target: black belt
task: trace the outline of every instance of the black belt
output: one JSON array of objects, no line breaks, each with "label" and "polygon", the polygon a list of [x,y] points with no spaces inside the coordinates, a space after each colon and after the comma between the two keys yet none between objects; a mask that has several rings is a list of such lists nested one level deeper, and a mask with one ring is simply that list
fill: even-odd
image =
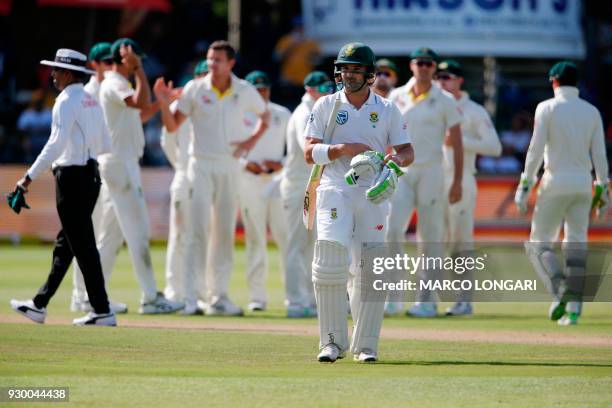
[{"label": "black belt", "polygon": [[97,171],[98,167],[98,162],[94,159],[89,159],[85,165],[77,165],[63,166],[59,166],[55,167],[52,171],[53,174],[56,175],[58,171],[69,172],[74,171],[93,170]]}]

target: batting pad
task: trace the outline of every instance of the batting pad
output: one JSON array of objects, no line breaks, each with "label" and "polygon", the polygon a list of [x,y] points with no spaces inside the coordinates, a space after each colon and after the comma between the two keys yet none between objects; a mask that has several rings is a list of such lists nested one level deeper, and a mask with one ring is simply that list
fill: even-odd
[{"label": "batting pad", "polygon": [[539,243],[531,242],[526,242],[525,244],[526,253],[536,272],[555,299],[558,299],[560,295],[559,290],[564,278],[563,268],[557,256],[552,249],[546,248]]},{"label": "batting pad", "polygon": [[320,338],[320,348],[330,343],[334,343],[343,351],[348,350],[347,300],[346,296],[349,261],[347,248],[336,242],[319,240],[315,244],[314,259],[312,265],[314,290],[318,308],[318,318]]}]

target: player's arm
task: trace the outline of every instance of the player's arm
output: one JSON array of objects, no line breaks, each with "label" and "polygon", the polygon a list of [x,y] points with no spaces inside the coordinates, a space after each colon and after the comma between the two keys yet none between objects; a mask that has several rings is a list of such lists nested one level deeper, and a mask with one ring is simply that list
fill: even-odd
[{"label": "player's arm", "polygon": [[449,128],[447,135],[448,143],[453,148],[454,174],[453,181],[449,191],[449,202],[452,204],[461,200],[462,192],[463,161],[463,144],[460,125],[456,124]]},{"label": "player's arm", "polygon": [[249,138],[243,141],[239,142],[234,142],[231,144],[235,147],[234,156],[239,157],[245,153],[250,151],[256,144],[263,135],[269,126],[270,114],[269,110],[266,109],[263,113],[259,114],[257,123],[253,132]]},{"label": "player's arm", "polygon": [[401,167],[406,167],[410,165],[414,160],[414,151],[411,144],[407,143],[401,145],[393,146],[394,153],[387,154],[385,157],[385,162],[392,160],[397,163]]},{"label": "player's arm", "polygon": [[162,122],[168,133],[174,133],[181,125],[185,120],[187,116],[178,109],[174,113],[170,109],[170,105],[174,98],[176,93],[172,85],[172,81],[170,81],[166,84],[163,77],[159,77],[155,82],[153,90],[159,104],[159,108],[161,112]]},{"label": "player's arm", "polygon": [[536,108],[534,129],[526,157],[524,172],[522,177],[532,183],[536,180],[537,173],[543,162],[543,158],[545,147],[548,137],[548,120],[544,105],[540,105]]},{"label": "player's arm", "polygon": [[307,163],[312,164],[326,164],[344,156],[351,158],[363,152],[373,150],[370,146],[360,143],[350,143],[327,145],[322,143],[322,139],[311,137],[306,137],[304,156]]},{"label": "player's arm", "polygon": [[598,113],[597,118],[594,124],[593,134],[592,134],[590,151],[594,169],[595,171],[597,183],[601,185],[608,185],[608,161],[606,155],[606,151],[601,117]]},{"label": "player's arm", "polygon": [[502,150],[502,146],[496,130],[487,113],[484,109],[479,109],[476,127],[476,138],[463,138],[463,145],[464,151],[469,151],[478,154],[495,157],[500,157]]}]

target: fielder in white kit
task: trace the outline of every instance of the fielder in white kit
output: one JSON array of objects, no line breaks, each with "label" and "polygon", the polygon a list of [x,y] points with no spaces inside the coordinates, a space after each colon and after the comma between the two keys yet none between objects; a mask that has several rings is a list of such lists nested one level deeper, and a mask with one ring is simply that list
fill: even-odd
[{"label": "fielder in white kit", "polygon": [[[443,255],[442,243],[444,226],[443,219],[445,202],[455,203],[461,199],[463,164],[463,153],[460,128],[461,116],[454,98],[432,82],[436,68],[437,54],[429,48],[419,48],[411,53],[410,68],[414,76],[407,84],[394,90],[389,99],[396,104],[408,126],[408,131],[414,141],[415,161],[399,180],[398,188],[391,201],[391,208],[387,223],[388,227],[386,241],[397,243],[405,242],[405,232],[407,223],[416,207],[418,215],[417,236],[419,251],[429,257],[438,257]],[[433,317],[438,313],[434,293],[428,290],[422,290],[417,293],[417,302],[408,310],[407,314],[418,317]],[[449,141],[453,148],[454,177],[448,194],[444,190],[443,149],[447,132]],[[402,302],[391,301],[386,305],[386,314],[393,315],[401,313]],[[421,279],[437,279],[437,271],[420,269],[418,273]]]},{"label": "fielder in white kit", "polygon": [[[187,118],[175,132],[171,133],[167,132],[166,128],[162,126],[161,145],[168,160],[174,169],[175,173],[170,188],[170,211],[168,240],[166,256],[166,285],[164,292],[167,299],[178,301],[185,301],[185,292],[187,287],[200,287],[199,300],[205,301],[205,287],[196,274],[185,275],[184,260],[186,252],[186,232],[189,221],[187,208],[190,185],[187,175],[187,167],[189,158],[188,149],[192,137],[192,128],[191,121]],[[197,64],[194,70],[194,78],[204,78],[208,72],[207,62],[203,60]],[[187,302],[182,313],[186,315],[202,314],[204,310],[193,303]],[[171,112],[175,112],[179,101],[175,101],[170,106]]]},{"label": "fielder in white kit", "polygon": [[[113,269],[117,254],[125,238],[137,279],[142,291],[141,304],[138,313],[145,314],[172,313],[182,308],[183,303],[169,301],[158,291],[152,267],[149,246],[149,220],[141,182],[139,162],[144,150],[144,135],[142,124],[151,118],[158,109],[157,103],[152,105],[150,89],[141,61],[142,51],[137,43],[130,39],[123,38],[114,42],[109,53],[113,60],[113,69],[104,73],[105,77],[100,88],[100,103],[104,111],[105,119],[110,132],[112,144],[111,152],[99,158],[101,176],[110,197],[109,201],[103,200],[102,214],[97,242],[107,286]],[[134,74],[137,89],[134,89],[128,79]]]},{"label": "fielder in white kit", "polygon": [[[238,158],[253,148],[267,127],[266,103],[252,85],[232,74],[232,69],[236,61],[234,48],[227,41],[214,41],[207,51],[208,76],[188,82],[180,96],[177,111],[173,113],[169,109],[172,87],[161,78],[156,81],[154,89],[161,106],[163,124],[169,132],[175,131],[187,117],[191,118],[194,134],[189,149],[188,179],[191,185],[189,208],[190,220],[185,268],[186,274],[201,273],[198,266],[206,264],[206,285],[208,289],[208,302],[205,306],[205,315],[243,315],[243,310],[232,302],[228,295],[230,278],[233,266],[233,255],[238,198],[236,183],[239,178],[239,167]],[[246,112],[251,112],[258,116],[258,122],[252,134],[247,134],[243,121]],[[197,302],[198,288],[190,287],[186,294],[187,303]]]},{"label": "fielder in white kit", "polygon": [[[268,226],[281,255],[281,267],[284,272],[286,265],[287,225],[284,217],[279,187],[285,152],[285,142],[288,122],[291,114],[288,109],[270,101],[271,94],[270,90],[271,84],[269,77],[263,71],[252,71],[244,79],[254,86],[267,104],[267,108],[270,113],[269,126],[253,149],[240,159],[243,168],[240,175],[240,205],[245,235],[247,259],[246,275],[249,290],[250,302],[247,307],[249,311],[265,311],[267,304],[266,278],[268,273],[267,232]],[[249,132],[253,131],[258,119],[254,113],[247,112],[244,120]],[[285,273],[285,281],[287,285],[287,277]]]},{"label": "fielder in white kit", "polygon": [[312,317],[316,316],[316,302],[313,289],[311,268],[316,232],[309,233],[301,222],[296,222],[302,215],[303,209],[304,187],[307,183],[312,166],[307,163],[304,158],[305,137],[304,132],[311,112],[315,102],[320,98],[332,92],[334,85],[326,74],[321,71],[313,71],[306,76],[304,80],[305,91],[301,102],[292,114],[289,120],[287,134],[287,156],[280,186],[280,190],[287,224],[287,259],[291,261],[285,265],[285,289],[286,295],[287,317],[293,318]]},{"label": "fielder in white kit", "polygon": [[[310,163],[326,165],[317,192],[317,238],[312,266],[312,276],[317,301],[320,342],[320,352],[317,357],[320,362],[334,362],[349,349],[346,294],[351,261],[360,259],[361,244],[365,242],[384,242],[386,219],[388,206],[383,201],[392,195],[397,181],[396,173],[379,159],[377,166],[372,158],[372,168],[378,167],[377,174],[360,177],[358,186],[348,185],[344,175],[351,169],[351,159],[358,155],[368,163],[368,157],[362,153],[370,151],[384,152],[389,147],[395,148],[395,154],[385,157],[401,166],[407,166],[413,161],[413,154],[405,124],[398,109],[389,101],[370,91],[375,71],[375,55],[369,47],[361,43],[351,43],[342,47],[334,63],[337,80],[342,82],[343,90],[320,99],[314,105],[306,130],[305,158]],[[350,304],[354,327],[350,350],[359,362],[377,361],[378,343],[383,316],[384,302],[361,301],[361,268],[350,269],[355,273],[351,278]],[[325,127],[334,126],[330,144],[323,143]],[[365,198],[372,184],[377,187]]]},{"label": "fielder in white kit", "polygon": [[[601,115],[596,108],[579,97],[578,84],[578,71],[576,65],[567,61],[562,61],[553,66],[548,75],[554,91],[554,97],[539,104],[536,109],[534,131],[526,158],[525,169],[516,192],[515,201],[521,213],[526,213],[529,194],[537,179],[538,171],[544,161],[544,171],[537,193],[537,200],[532,220],[530,239],[525,245],[528,256],[535,270],[551,292],[554,300],[549,311],[549,317],[564,326],[577,324],[581,310],[586,264],[589,217],[592,204],[599,216],[604,216],[609,205],[608,180],[608,168]],[[558,239],[562,223],[564,227],[563,251],[564,259],[563,267],[552,246]],[[596,177],[596,197],[592,201],[592,170],[594,166]]]},{"label": "fielder in white kit", "polygon": [[[502,148],[499,138],[487,111],[482,106],[471,100],[468,94],[461,89],[464,79],[462,66],[455,60],[446,60],[439,63],[436,79],[441,88],[453,95],[457,102],[462,116],[461,131],[464,157],[463,162],[463,179],[461,200],[453,204],[445,202],[445,220],[446,230],[445,237],[450,246],[451,256],[469,256],[474,249],[474,213],[476,205],[477,189],[475,174],[476,170],[476,155],[497,156],[501,154]],[[446,316],[472,315],[472,291],[461,291],[457,302],[446,310]],[[447,137],[443,147],[444,165],[445,191],[449,191],[454,179],[454,173],[453,150]]]}]

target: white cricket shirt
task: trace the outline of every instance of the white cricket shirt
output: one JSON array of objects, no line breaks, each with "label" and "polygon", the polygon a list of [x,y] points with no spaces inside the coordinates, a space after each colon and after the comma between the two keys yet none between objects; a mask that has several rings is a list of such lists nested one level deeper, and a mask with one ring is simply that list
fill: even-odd
[{"label": "white cricket shirt", "polygon": [[555,97],[539,103],[536,109],[534,131],[526,157],[525,174],[530,179],[534,179],[543,161],[545,172],[542,181],[550,189],[561,194],[572,193],[591,193],[591,171],[594,166],[598,183],[608,183],[608,168],[601,115],[593,105],[579,98],[578,88],[563,86],[554,90]]},{"label": "white cricket shirt", "polygon": [[[463,159],[463,174],[476,174],[476,154],[498,157],[501,153],[502,147],[497,133],[487,111],[482,106],[471,100],[466,92],[462,92],[462,96],[457,102],[462,117],[461,126],[461,130],[464,156]],[[443,145],[444,161],[444,168],[447,173],[454,174],[454,163],[453,150],[451,146]]]},{"label": "white cricket shirt", "polygon": [[[356,109],[347,99],[344,91],[339,91],[341,102],[336,118],[336,126],[331,139],[331,144],[353,143],[362,143],[368,145],[374,150],[384,153],[387,147],[412,143],[404,121],[397,107],[390,101],[370,91],[368,99],[360,109]],[[305,137],[323,139],[324,132],[327,125],[328,119],[332,112],[336,94],[325,96],[316,101],[310,116],[305,132]],[[345,174],[350,168],[351,159],[344,156],[326,165],[321,181],[321,185],[346,185]],[[368,179],[363,182],[368,183]]]},{"label": "white cricket shirt", "polygon": [[27,173],[32,180],[38,177],[43,171],[60,166],[85,165],[90,158],[96,159],[99,154],[109,151],[111,142],[104,120],[103,112],[98,103],[91,95],[85,92],[82,84],[70,84],[57,97],[52,113],[52,125],[49,139],[34,163],[30,168]]},{"label": "white cricket shirt", "polygon": [[[186,173],[189,156],[188,151],[192,136],[192,127],[190,119],[188,117],[175,132],[167,132],[166,128],[162,126],[161,138],[160,142],[162,148],[167,156],[168,160],[177,172],[182,171]],[[170,110],[173,114],[177,109],[178,101],[174,101],[170,106]]]},{"label": "white cricket shirt", "polygon": [[298,186],[303,190],[307,183],[312,166],[306,162],[304,156],[305,138],[304,134],[309,117],[315,102],[314,98],[307,93],[302,96],[302,101],[294,111],[289,119],[287,133],[287,156],[283,174],[284,182],[293,186]]},{"label": "white cricket shirt", "polygon": [[85,92],[89,93],[95,99],[99,101],[99,97],[101,82],[99,81],[98,80],[96,75],[92,75],[87,83],[84,87]]},{"label": "white cricket shirt", "polygon": [[144,133],[140,116],[140,110],[128,106],[125,101],[126,98],[132,96],[135,92],[127,78],[114,71],[106,71],[100,89],[100,103],[103,109],[107,125],[111,136],[112,144],[110,156],[115,158],[128,159],[138,159],[143,156],[145,142]]},{"label": "white cricket shirt", "polygon": [[265,102],[256,90],[254,86],[232,74],[231,79],[231,87],[221,96],[212,85],[212,75],[191,80],[185,86],[178,102],[178,109],[192,120],[194,135],[189,150],[189,154],[198,157],[231,156],[236,148],[230,143],[247,139],[250,135],[244,125],[243,120],[248,111],[257,115],[264,114],[266,107]]},{"label": "white cricket shirt", "polygon": [[[285,145],[287,126],[291,114],[288,109],[280,105],[271,102],[267,104],[270,112],[270,121],[269,126],[257,142],[253,149],[249,151],[246,157],[247,161],[262,162],[265,160],[280,161],[285,157]],[[258,116],[251,112],[247,112],[244,119],[245,126],[247,127],[247,134],[252,134],[258,121]]]},{"label": "white cricket shirt", "polygon": [[420,95],[414,101],[410,93],[415,81],[411,80],[405,85],[395,89],[391,94],[389,99],[395,103],[401,112],[403,119],[407,124],[409,133],[412,139],[415,159],[412,165],[421,165],[433,163],[441,163],[443,159],[442,148],[447,130],[461,122],[461,116],[456,103],[452,95],[440,89],[437,85],[433,84],[426,96]]}]

